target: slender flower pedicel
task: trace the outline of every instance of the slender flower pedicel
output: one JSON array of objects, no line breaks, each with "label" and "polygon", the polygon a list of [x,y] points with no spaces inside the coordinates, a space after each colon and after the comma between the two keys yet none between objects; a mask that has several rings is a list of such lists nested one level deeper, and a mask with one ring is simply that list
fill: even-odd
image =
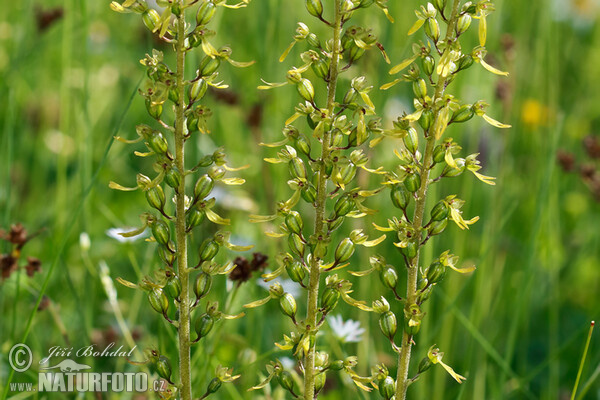
[{"label": "slender flower pedicel", "polygon": [[[177,388],[160,394],[163,399],[173,396],[186,400],[192,400],[193,396],[190,356],[190,347],[208,335],[218,320],[237,318],[243,315],[228,315],[220,311],[218,302],[202,301],[209,293],[216,275],[228,273],[232,269],[233,263],[219,264],[214,260],[222,246],[237,251],[250,249],[230,244],[228,232],[220,232],[205,238],[194,257],[188,256],[188,238],[196,228],[208,222],[220,225],[228,225],[229,221],[214,212],[215,198],[210,196],[216,184],[237,185],[244,183],[243,179],[226,177],[226,172],[235,170],[227,165],[222,148],[204,157],[191,168],[185,163],[185,143],[196,135],[209,133],[208,122],[211,112],[201,101],[210,86],[220,90],[228,86],[219,81],[217,69],[224,60],[239,68],[252,64],[233,61],[229,47],[216,48],[210,43],[215,33],[206,27],[220,7],[239,8],[246,6],[249,0],[231,5],[222,0],[160,0],[156,3],[163,10],[161,14],[147,5],[145,0],[126,0],[121,4],[113,1],[110,8],[119,12],[133,12],[141,15],[144,25],[165,42],[172,45],[177,65],[171,67],[164,62],[162,52],[155,50],[140,61],[146,68],[148,79],[140,90],[149,115],[154,119],[151,125],[141,124],[136,127],[139,138],[135,140],[116,139],[126,143],[145,142],[148,152],[134,152],[141,157],[155,157],[153,177],[137,174],[137,186],[130,188],[111,182],[110,187],[120,190],[142,190],[152,211],[141,214],[142,228],[121,234],[125,237],[134,237],[149,228],[163,264],[151,277],[146,277],[136,284],[119,279],[122,284],[145,291],[151,307],[178,331],[179,358],[175,370],[179,372],[179,379],[173,377],[171,361],[156,348],[146,351],[147,358],[158,375]],[[201,400],[218,391],[223,382],[230,382],[238,378],[230,369],[218,366],[214,377],[202,392]],[[205,54],[192,78],[185,78],[186,55],[199,47]],[[191,15],[193,10],[195,14],[194,25],[186,21],[186,14]],[[195,175],[197,179],[191,191],[188,184]],[[173,211],[171,199],[176,204]],[[201,306],[205,311],[197,311]]]},{"label": "slender flower pedicel", "polygon": [[[327,2],[327,10],[320,0],[305,0],[306,9],[318,24],[325,24],[331,32],[331,38],[318,37],[304,22],[299,22],[293,41],[280,57],[283,62],[294,46],[304,41],[309,49],[301,54],[301,64],[288,70],[286,83],[264,83],[258,89],[268,89],[293,84],[302,100],[283,128],[284,141],[264,145],[280,149],[276,156],[264,160],[270,163],[287,165],[290,176],[288,184],[294,193],[290,198],[277,204],[276,215],[251,217],[253,222],[281,221],[277,232],[266,232],[269,236],[286,238],[288,251],[278,256],[279,269],[262,276],[268,282],[285,273],[305,290],[302,306],[306,305],[306,316],[299,316],[297,299],[278,284],[272,285],[269,296],[246,305],[249,309],[273,301],[278,302],[282,312],[294,324],[294,330],[276,345],[281,349],[291,350],[303,374],[301,387],[297,387],[293,378],[294,371],[289,371],[277,360],[266,367],[269,374],[264,381],[251,389],[263,389],[274,377],[294,398],[315,399],[324,387],[328,371],[341,371],[347,374],[362,388],[370,390],[353,370],[357,362],[356,357],[330,361],[328,352],[317,351],[317,334],[340,300],[363,311],[372,311],[364,302],[351,297],[353,283],[334,272],[346,267],[358,246],[372,247],[384,240],[385,235],[370,241],[362,229],[355,229],[346,237],[338,238],[335,233],[347,217],[360,218],[375,212],[362,204],[366,199],[380,192],[383,187],[370,190],[357,186],[356,177],[359,170],[381,176],[386,173],[381,169],[368,168],[369,157],[360,147],[381,130],[380,119],[375,117],[375,108],[368,94],[372,88],[364,76],[356,76],[350,80],[350,86],[342,96],[336,96],[339,75],[347,71],[370,49],[379,49],[387,62],[387,55],[371,30],[358,26],[345,26],[354,14],[372,6],[379,8],[389,17],[384,0],[336,0]],[[307,205],[311,212],[301,212]]]},{"label": "slender flower pedicel", "polygon": [[[463,103],[446,90],[458,74],[478,63],[493,74],[508,75],[485,62],[487,33],[486,17],[495,9],[490,0],[465,1],[455,0],[436,0],[416,10],[417,20],[409,32],[409,36],[423,28],[427,41],[413,44],[413,55],[393,68],[389,73],[394,74],[407,70],[405,74],[381,88],[388,89],[401,81],[412,82],[415,112],[401,116],[394,124],[394,129],[383,134],[403,141],[403,150],[395,152],[400,161],[398,167],[388,175],[386,184],[391,188],[391,202],[400,212],[399,216],[388,220],[388,227],[377,227],[382,231],[393,232],[407,271],[407,292],[403,299],[396,290],[397,277],[393,272],[398,266],[387,265],[381,256],[372,258],[372,269],[364,273],[377,270],[383,281],[392,291],[397,300],[403,303],[403,315],[397,319],[404,322],[399,346],[394,342],[396,319],[384,297],[373,306],[380,315],[380,328],[398,354],[397,376],[395,382],[387,376],[390,390],[382,394],[385,399],[405,400],[408,386],[433,364],[440,364],[459,384],[465,379],[442,361],[443,353],[433,345],[419,365],[417,374],[412,379],[408,376],[412,347],[425,315],[422,308],[434,288],[444,277],[448,268],[461,273],[471,272],[474,268],[457,268],[458,257],[446,250],[428,266],[418,266],[422,247],[433,237],[442,233],[451,219],[461,229],[467,229],[479,218],[464,219],[461,209],[465,202],[453,194],[441,199],[426,213],[427,192],[429,186],[445,178],[455,177],[468,170],[483,182],[494,186],[494,178],[483,175],[479,171],[481,167],[476,153],[463,158],[454,158],[462,148],[451,138],[443,136],[448,125],[466,122],[477,114],[494,127],[503,128],[511,127],[495,120],[486,114],[487,103],[480,101],[470,104]],[[479,21],[479,45],[469,52],[461,46],[460,38],[470,28],[473,18]],[[447,25],[443,37],[440,24]]]}]

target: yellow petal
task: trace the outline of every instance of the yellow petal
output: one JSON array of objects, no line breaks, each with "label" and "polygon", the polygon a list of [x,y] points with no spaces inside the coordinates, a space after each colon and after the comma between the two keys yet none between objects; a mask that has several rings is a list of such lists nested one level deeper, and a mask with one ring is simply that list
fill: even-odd
[{"label": "yellow petal", "polygon": [[227,185],[241,185],[245,183],[245,180],[241,178],[224,178],[226,179],[221,179],[222,182]]},{"label": "yellow petal", "polygon": [[286,49],[282,54],[279,59],[280,62],[283,62],[296,43],[296,41],[293,41]]},{"label": "yellow petal", "polygon": [[254,64],[255,62],[256,61],[243,62],[239,62],[231,59],[226,60],[232,65],[239,68],[243,68],[248,67]]},{"label": "yellow petal", "polygon": [[394,86],[402,80],[400,79],[396,79],[393,81],[388,83],[381,86],[380,89],[381,90],[387,90],[392,87]]},{"label": "yellow petal", "polygon": [[399,64],[392,68],[389,72],[389,74],[396,74],[400,72],[407,67],[413,62],[416,60],[417,56],[413,56],[403,61]]},{"label": "yellow petal", "polygon": [[278,217],[275,215],[262,216],[260,215],[250,215],[249,218],[249,222],[254,223],[260,223],[269,222],[274,220]]},{"label": "yellow petal", "polygon": [[413,25],[407,33],[409,36],[413,34],[421,28],[425,21],[424,19],[418,19]]},{"label": "yellow petal", "polygon": [[137,289],[138,287],[138,285],[119,277],[116,278],[117,282],[118,282],[123,285],[130,288]]},{"label": "yellow petal", "polygon": [[383,235],[376,239],[370,241],[366,241],[360,244],[366,247],[373,247],[377,245],[385,240],[386,236],[384,233]]},{"label": "yellow petal", "polygon": [[228,225],[230,224],[230,220],[221,217],[213,211],[209,209],[208,208],[205,212],[208,219],[212,222],[216,224],[224,225]]},{"label": "yellow petal", "polygon": [[485,46],[487,34],[487,26],[486,17],[485,15],[481,15],[481,17],[479,21],[479,36],[480,46]]},{"label": "yellow petal", "polygon": [[482,59],[479,60],[479,61],[484,68],[490,72],[491,72],[497,75],[504,76],[508,76],[509,74],[510,73],[499,70],[492,66],[488,64]]},{"label": "yellow petal", "polygon": [[261,306],[265,304],[269,301],[271,300],[271,296],[268,296],[268,297],[246,304],[242,307],[247,308],[255,308]]},{"label": "yellow petal", "polygon": [[376,230],[384,232],[389,232],[394,231],[394,229],[389,227],[383,227],[376,225],[378,224],[372,223]]},{"label": "yellow petal", "polygon": [[137,186],[132,188],[133,187],[125,187],[115,182],[111,181],[109,183],[109,188],[122,191],[134,191],[138,189],[138,187]]},{"label": "yellow petal", "polygon": [[504,124],[498,121],[497,121],[485,114],[481,117],[483,117],[483,119],[491,125],[498,128],[511,128],[511,125]]}]

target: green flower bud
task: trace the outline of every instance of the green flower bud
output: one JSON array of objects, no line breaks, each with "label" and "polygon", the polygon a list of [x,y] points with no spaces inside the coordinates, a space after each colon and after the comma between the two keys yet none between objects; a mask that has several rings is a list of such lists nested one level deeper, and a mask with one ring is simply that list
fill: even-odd
[{"label": "green flower bud", "polygon": [[212,284],[212,279],[211,275],[210,275],[205,272],[201,272],[196,278],[194,285],[193,290],[197,299],[201,299],[208,294],[211,288]]},{"label": "green flower bud", "polygon": [[322,79],[325,79],[329,74],[329,64],[328,60],[320,59],[316,60],[311,66],[316,75]]},{"label": "green flower bud", "polygon": [[316,200],[316,189],[313,184],[309,184],[302,189],[301,194],[302,198],[308,203],[314,203]]},{"label": "green flower bud", "polygon": [[464,55],[458,60],[457,67],[457,72],[462,70],[466,70],[467,69],[473,65],[474,61],[473,57],[470,55]]},{"label": "green flower bud", "polygon": [[[414,94],[417,99],[421,99],[425,98],[426,95],[427,97],[427,87],[426,83],[424,79],[421,78],[413,82],[413,90]],[[412,129],[414,128],[409,128]]]},{"label": "green flower bud", "polygon": [[154,237],[158,243],[164,246],[168,246],[170,238],[170,231],[169,227],[165,222],[158,218],[152,225],[152,232]]},{"label": "green flower bud", "polygon": [[418,135],[416,129],[409,127],[406,135],[403,139],[403,141],[407,150],[411,152],[413,154],[415,154],[418,149]]},{"label": "green flower bud", "polygon": [[162,261],[167,265],[172,266],[175,260],[176,256],[165,248],[166,247],[159,247],[158,250],[159,255]]},{"label": "green flower bud", "polygon": [[187,228],[188,231],[201,224],[205,217],[205,213],[195,208],[194,208],[189,211],[189,212],[187,216],[186,224]]},{"label": "green flower bud", "polygon": [[148,9],[142,14],[142,18],[145,25],[149,30],[153,31],[158,24],[159,24],[160,18],[160,17],[157,11],[153,9]]},{"label": "green flower bud", "polygon": [[147,99],[145,102],[146,108],[149,115],[155,119],[159,119],[162,114],[163,108],[162,104],[158,104],[152,103],[151,99]]},{"label": "green flower bud", "polygon": [[208,86],[207,81],[201,78],[195,81],[189,86],[188,91],[188,97],[191,104],[203,98],[207,90]]},{"label": "green flower bud", "polygon": [[431,76],[432,75],[435,68],[435,60],[432,56],[428,55],[423,58],[422,62],[423,70],[427,76]]},{"label": "green flower bud", "polygon": [[469,27],[471,23],[472,19],[471,15],[470,15],[466,13],[464,14],[463,14],[458,18],[456,28],[456,32],[457,36],[459,36],[465,32],[466,32]]},{"label": "green flower bud", "polygon": [[309,156],[310,155],[310,151],[311,149],[310,144],[305,137],[301,136],[303,137],[298,137],[298,138],[295,143],[295,146],[297,150],[298,150],[305,155]]},{"label": "green flower bud", "polygon": [[290,232],[294,233],[300,236],[302,235],[303,221],[300,215],[297,211],[290,211],[285,218],[285,223]]},{"label": "green flower bud", "polygon": [[410,174],[406,177],[404,181],[404,185],[409,192],[413,193],[420,189],[421,181],[421,175],[416,172]]},{"label": "green flower bud", "polygon": [[218,391],[222,384],[222,381],[218,378],[214,377],[210,382],[207,388],[207,393],[212,394]]},{"label": "green flower bud", "polygon": [[169,305],[169,301],[167,297],[161,289],[152,289],[148,294],[148,300],[152,308],[158,313],[165,314],[168,309]]},{"label": "green flower bud", "polygon": [[457,158],[459,159],[455,159],[456,165],[457,163],[458,169],[454,168],[448,165],[447,164],[442,172],[442,176],[451,177],[455,177],[461,175],[465,170],[465,160],[462,158]]},{"label": "green flower bud", "polygon": [[318,394],[323,388],[325,384],[326,380],[326,375],[323,371],[323,373],[320,373],[315,376],[315,394]]},{"label": "green flower bud", "polygon": [[404,329],[407,334],[412,336],[417,334],[419,332],[423,315],[418,305],[413,304],[407,309],[405,308],[404,312],[405,316],[404,321]]},{"label": "green flower bud", "polygon": [[171,383],[171,372],[172,374],[171,366],[170,362],[168,358],[162,355],[161,355],[156,363],[156,370],[159,376],[164,379]]},{"label": "green flower bud", "polygon": [[379,324],[380,328],[383,333],[389,340],[393,340],[397,330],[397,322],[395,314],[390,311],[388,311],[380,315],[379,320]]},{"label": "green flower bud", "polygon": [[341,196],[336,202],[334,206],[334,210],[336,218],[341,217],[346,215],[353,210],[355,206],[353,201],[347,196]]},{"label": "green flower bud", "polygon": [[421,374],[428,370],[433,364],[429,358],[430,357],[424,357],[420,362],[418,366],[418,373]]},{"label": "green flower bud", "polygon": [[320,0],[306,0],[305,4],[307,9],[310,14],[318,18],[321,18],[323,13],[323,6]]},{"label": "green flower bud", "polygon": [[306,274],[306,272],[304,268],[299,261],[295,260],[292,261],[286,264],[286,271],[288,275],[293,281],[298,282],[302,282]]},{"label": "green flower bud", "polygon": [[342,360],[336,360],[330,364],[329,369],[336,371],[338,371],[344,368],[344,361]]},{"label": "green flower bud", "polygon": [[355,248],[355,244],[348,238],[344,238],[338,245],[335,251],[335,263],[338,264],[342,263],[350,259],[350,257],[354,254]]},{"label": "green flower bud", "polygon": [[306,179],[307,175],[306,167],[305,166],[303,160],[298,157],[294,157],[289,161],[288,166],[289,171],[290,175],[294,178],[299,178]]},{"label": "green flower bud", "polygon": [[297,306],[296,302],[294,298],[291,294],[286,292],[279,300],[279,304],[281,309],[283,313],[294,320],[295,320],[295,315],[297,310]]},{"label": "green flower bud", "polygon": [[429,130],[433,123],[434,119],[434,115],[432,110],[431,109],[428,109],[424,110],[419,120],[418,121],[420,125],[425,131]]},{"label": "green flower bud", "polygon": [[331,287],[327,287],[323,292],[321,299],[321,308],[326,315],[328,313],[335,308],[340,297],[339,291]]},{"label": "green flower bud", "polygon": [[434,0],[433,3],[433,4],[435,7],[439,12],[443,12],[444,9],[446,4],[446,0]]},{"label": "green flower bud", "polygon": [[196,322],[195,327],[195,331],[198,336],[197,340],[207,336],[212,329],[214,325],[214,318],[208,314],[204,312]]},{"label": "green flower bud", "polygon": [[170,297],[174,299],[179,300],[182,288],[181,283],[179,277],[175,274],[173,273],[167,280],[165,287],[166,290]]},{"label": "green flower bud", "polygon": [[213,58],[209,56],[205,56],[201,62],[198,70],[201,77],[211,76],[219,67],[221,62],[219,57]]},{"label": "green flower bud", "polygon": [[332,232],[339,228],[342,224],[344,220],[344,217],[338,217],[333,220],[328,222],[327,224],[328,228],[328,231]]},{"label": "green flower bud", "polygon": [[219,244],[214,240],[209,238],[204,241],[201,245],[199,249],[199,254],[201,262],[212,260],[217,254],[220,248]]},{"label": "green flower bud", "polygon": [[417,292],[417,304],[421,304],[427,300],[428,300],[431,295],[433,289],[433,285],[429,285],[426,289],[422,289]]},{"label": "green flower bud", "polygon": [[361,58],[364,54],[366,50],[362,48],[357,46],[353,41],[352,44],[350,48],[349,55],[350,61],[353,62]]},{"label": "green flower bud", "polygon": [[451,118],[450,122],[454,122],[459,123],[465,122],[471,119],[474,115],[475,114],[472,105],[468,104],[464,104],[466,105],[462,105],[459,109],[454,112]]},{"label": "green flower bud", "polygon": [[428,234],[431,236],[434,236],[439,234],[443,232],[445,229],[448,223],[448,219],[444,219],[440,221],[434,221],[430,226],[428,230]]},{"label": "green flower bud", "polygon": [[297,87],[298,93],[306,100],[312,103],[314,101],[315,91],[314,93],[314,88],[312,84],[309,79],[303,78],[298,82]]},{"label": "green flower bud", "polygon": [[431,264],[427,270],[426,275],[428,281],[432,284],[438,283],[438,282],[442,281],[445,276],[446,272],[446,268],[440,261],[436,261]]},{"label": "green flower bud", "polygon": [[293,392],[294,387],[294,383],[293,379],[291,375],[288,371],[282,371],[277,377],[279,382],[282,387],[291,392]]},{"label": "green flower bud", "polygon": [[288,237],[288,245],[291,251],[295,254],[300,257],[304,257],[305,247],[305,245],[301,238],[297,235],[292,233]]},{"label": "green flower bud", "polygon": [[437,145],[434,149],[433,157],[433,161],[436,163],[440,163],[444,161],[445,159],[445,151],[443,146],[441,145]]},{"label": "green flower bud", "polygon": [[208,173],[209,177],[215,181],[221,180],[225,175],[226,171],[222,166],[218,165],[213,165],[208,171]]},{"label": "green flower bud", "polygon": [[410,201],[411,196],[410,192],[406,189],[404,185],[394,185],[390,193],[391,200],[394,206],[400,209],[405,210],[408,205]]},{"label": "green flower bud", "polygon": [[196,15],[196,21],[197,25],[205,25],[214,17],[216,10],[216,5],[210,0],[204,0],[200,6]]},{"label": "green flower bud", "polygon": [[389,376],[387,376],[383,381],[379,383],[379,391],[382,396],[385,400],[389,400],[394,396],[395,390],[395,382],[393,378]]},{"label": "green flower bud", "polygon": [[306,38],[307,43],[311,46],[317,48],[321,48],[321,45],[319,40],[316,34],[312,33],[309,33]]},{"label": "green flower bud", "polygon": [[195,185],[194,190],[194,196],[196,200],[201,200],[205,198],[210,194],[214,187],[214,180],[206,174],[203,174],[198,180]]},{"label": "green flower bud", "polygon": [[165,182],[171,187],[177,190],[179,188],[181,181],[182,177],[181,173],[177,167],[173,166],[165,171]]},{"label": "green flower bud", "polygon": [[439,41],[440,35],[440,31],[439,24],[435,18],[428,18],[425,22],[424,27],[426,35],[430,38],[435,42]]},{"label": "green flower bud", "polygon": [[158,210],[163,210],[165,203],[165,195],[162,187],[158,185],[158,186],[153,187],[146,191],[145,194],[148,204],[152,207]]},{"label": "green flower bud", "polygon": [[431,211],[431,218],[435,221],[440,221],[447,218],[449,213],[449,208],[446,202],[442,200],[443,201],[440,201],[435,205]]},{"label": "green flower bud", "polygon": [[401,252],[409,259],[410,259],[414,258],[417,254],[418,250],[418,245],[414,242],[409,242],[405,248],[401,248]]},{"label": "green flower bud", "polygon": [[390,267],[387,267],[381,270],[380,271],[380,279],[384,285],[391,289],[395,289],[396,286],[398,281],[398,277],[397,273],[395,269]]}]

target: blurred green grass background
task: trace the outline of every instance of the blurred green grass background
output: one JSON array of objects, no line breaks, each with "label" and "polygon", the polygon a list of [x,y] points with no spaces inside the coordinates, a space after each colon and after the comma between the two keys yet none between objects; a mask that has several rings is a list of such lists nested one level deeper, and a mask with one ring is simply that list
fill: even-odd
[{"label": "blurred green grass background", "polygon": [[[444,360],[469,379],[459,386],[437,367],[409,388],[412,399],[562,399],[570,396],[590,320],[598,319],[600,284],[600,206],[577,175],[564,173],[556,162],[557,150],[573,152],[578,163],[587,161],[581,140],[600,129],[600,5],[592,0],[544,0],[529,2],[499,0],[488,22],[488,58],[511,76],[498,79],[476,65],[451,85],[452,92],[465,101],[488,100],[491,116],[514,127],[500,132],[479,120],[450,129],[447,134],[458,140],[465,152],[480,152],[485,174],[498,177],[496,187],[486,186],[465,175],[434,188],[435,197],[455,193],[468,200],[463,214],[482,217],[467,233],[452,226],[425,251],[425,264],[447,249],[479,267],[472,276],[448,276],[425,306],[427,315],[415,349],[417,362],[434,342],[446,355]],[[54,307],[35,313],[28,342],[39,361],[51,346],[81,347],[110,340],[125,344],[101,283],[99,265],[105,259],[113,279],[120,277],[135,281],[159,266],[152,247],[143,242],[119,243],[104,232],[111,227],[135,226],[146,204],[140,194],[110,191],[108,181],[132,184],[138,171],[150,172],[150,163],[132,155],[133,147],[111,142],[112,134],[133,138],[136,124],[149,121],[139,95],[129,102],[144,72],[138,61],[154,47],[167,49],[154,41],[135,16],[112,13],[105,1],[27,0],[3,4],[0,22],[0,227],[21,221],[30,232],[45,229],[40,236],[27,245],[25,254],[42,259],[42,271],[32,279],[19,272],[0,283],[0,384],[3,389],[10,370],[6,358],[10,347],[21,340],[45,278],[55,263],[46,292]],[[275,153],[256,144],[260,141],[279,141],[283,124],[297,102],[293,87],[258,93],[259,80],[282,81],[303,48],[298,45],[283,64],[276,60],[291,40],[298,20],[316,28],[300,1],[255,0],[245,9],[219,14],[212,26],[218,33],[214,45],[231,45],[235,61],[257,60],[254,66],[244,69],[222,68],[221,75],[231,87],[226,96],[212,96],[207,100],[214,113],[210,136],[198,137],[187,158],[195,159],[225,145],[231,165],[251,165],[239,174],[248,182],[240,189],[224,193],[236,205],[244,199],[245,209],[226,208],[236,240],[255,244],[255,249],[272,257],[283,244],[264,237],[261,227],[246,223],[248,212],[273,213],[275,200],[287,199],[287,169],[265,165],[262,159]],[[241,319],[220,324],[219,331],[194,350],[194,390],[202,394],[217,364],[231,365],[244,376],[234,385],[224,385],[216,398],[233,399],[271,398],[245,389],[259,382],[269,358],[286,356],[272,345],[291,329],[271,303]],[[154,314],[141,294],[115,283],[122,312],[139,348],[155,344],[175,358],[174,331]],[[356,23],[373,28],[395,64],[407,57],[414,38],[406,38],[420,0],[389,3],[394,25],[374,9],[357,14]],[[367,374],[371,365],[384,361],[393,370],[394,358],[379,331],[375,317],[340,306],[343,317],[359,320],[367,330],[360,344],[338,344],[327,332],[320,342],[336,357],[359,354],[358,373]],[[372,98],[387,125],[412,103],[410,86],[401,84],[388,91],[372,90]],[[211,296],[237,314],[243,304],[267,294],[253,280],[242,285],[235,296],[227,294],[223,278]],[[600,399],[600,344],[595,333],[583,374],[584,399]],[[375,88],[389,81],[388,66],[376,52],[370,52],[357,66]],[[325,399],[380,397],[359,392],[353,385],[330,374],[332,389],[321,396]],[[356,297],[371,302],[384,290],[376,277],[356,281]],[[137,370],[122,360],[87,358],[94,371]],[[369,201],[369,207],[381,210],[374,219],[380,226],[392,215],[386,195]],[[388,145],[373,149],[372,163],[390,166],[395,161]],[[389,240],[376,250],[398,266],[402,265]],[[62,16],[43,28],[39,25],[51,9],[62,9]],[[353,269],[366,269],[369,252],[353,256]],[[88,252],[81,249],[78,237],[85,231],[92,241]],[[15,374],[13,381],[36,380],[35,374]],[[476,33],[470,30],[466,45],[475,45]],[[190,72],[199,59],[199,53],[190,56]],[[273,384],[273,399],[282,396]],[[202,234],[192,240],[200,244]]]}]

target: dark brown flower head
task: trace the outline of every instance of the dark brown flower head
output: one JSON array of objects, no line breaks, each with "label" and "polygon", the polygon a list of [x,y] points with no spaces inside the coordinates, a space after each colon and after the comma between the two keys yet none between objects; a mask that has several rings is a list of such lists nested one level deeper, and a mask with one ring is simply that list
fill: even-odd
[{"label": "dark brown flower head", "polygon": [[17,269],[17,259],[11,256],[12,255],[2,254],[0,257],[0,273],[3,280],[9,278],[12,273]]},{"label": "dark brown flower head", "polygon": [[600,158],[600,141],[597,136],[591,135],[587,135],[583,140],[583,145],[586,152],[590,158],[596,159]]},{"label": "dark brown flower head", "polygon": [[563,171],[568,172],[572,172],[575,168],[575,158],[573,154],[563,150],[559,150],[557,154],[557,160]]},{"label": "dark brown flower head", "polygon": [[38,311],[42,311],[46,309],[50,306],[51,301],[49,297],[45,295],[44,295],[37,309]]},{"label": "dark brown flower head", "polygon": [[27,257],[27,261],[28,261],[27,265],[25,266],[26,272],[29,277],[32,277],[35,273],[40,271],[41,267],[41,262],[39,259],[32,257]]},{"label": "dark brown flower head", "polygon": [[587,163],[589,164],[585,164],[581,165],[580,170],[581,177],[582,177],[584,181],[590,181],[594,180],[594,179],[596,172],[594,165]]},{"label": "dark brown flower head", "polygon": [[62,7],[58,7],[45,10],[39,7],[35,7],[35,15],[37,27],[39,32],[42,32],[46,30],[56,22],[62,18],[64,12]]},{"label": "dark brown flower head", "polygon": [[268,256],[261,253],[253,253],[253,257],[251,261],[249,261],[243,257],[238,257],[233,261],[236,266],[229,275],[229,279],[233,281],[237,281],[239,285],[243,282],[248,281],[251,277],[253,272],[262,271],[266,267],[267,263]]},{"label": "dark brown flower head", "polygon": [[0,238],[5,240],[20,247],[21,247],[26,243],[28,239],[26,230],[21,223],[17,224],[13,224],[11,227],[9,232],[2,230],[0,232]]}]

